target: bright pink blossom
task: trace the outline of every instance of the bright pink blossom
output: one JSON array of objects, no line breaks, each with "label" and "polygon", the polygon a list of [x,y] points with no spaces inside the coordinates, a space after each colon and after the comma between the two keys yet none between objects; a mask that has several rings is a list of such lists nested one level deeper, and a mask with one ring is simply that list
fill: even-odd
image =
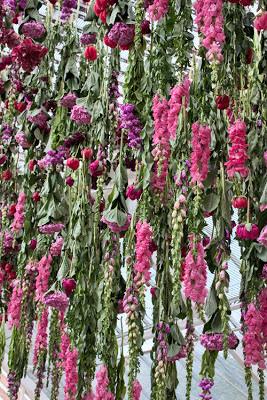
[{"label": "bright pink blossom", "polygon": [[34,351],[33,362],[34,366],[36,366],[38,362],[38,358],[41,352],[47,348],[47,337],[48,317],[48,310],[46,307],[42,312],[39,322],[38,321],[37,333],[35,341]]},{"label": "bright pink blossom", "polygon": [[259,236],[257,240],[259,243],[265,247],[267,247],[267,224],[261,231]]},{"label": "bright pink blossom", "polygon": [[249,367],[254,364],[258,365],[259,369],[265,369],[265,364],[263,350],[262,329],[263,323],[263,319],[260,311],[256,308],[254,304],[249,304],[247,311],[245,315],[244,320],[246,328],[246,331],[243,337],[245,357],[245,365]]},{"label": "bright pink blossom", "polygon": [[109,391],[108,390],[109,381],[107,367],[103,364],[98,371],[96,373],[96,382],[97,380],[96,387],[96,391],[94,399],[97,400],[115,400],[115,396]]},{"label": "bright pink blossom", "polygon": [[56,309],[64,313],[66,310],[68,306],[69,302],[67,295],[63,292],[56,292],[46,295],[43,300],[43,301],[46,305]]},{"label": "bright pink blossom", "polygon": [[263,31],[267,30],[267,11],[265,11],[255,19],[254,23],[254,27],[259,31],[263,30]]},{"label": "bright pink blossom", "polygon": [[136,188],[134,185],[131,185],[127,187],[126,193],[126,197],[130,199],[131,200],[137,200],[141,197],[143,190],[141,189]]},{"label": "bright pink blossom", "polygon": [[153,148],[152,154],[154,158],[154,169],[152,179],[152,186],[155,191],[163,192],[165,187],[168,171],[168,164],[170,156],[170,133],[168,129],[168,115],[169,109],[167,100],[164,98],[160,99],[160,98],[157,94],[153,99],[153,117],[154,121]]},{"label": "bright pink blossom", "polygon": [[36,290],[35,297],[37,301],[43,301],[44,295],[47,292],[48,288],[50,273],[52,261],[52,257],[49,253],[48,256],[43,256],[41,260],[39,261],[38,266],[38,274],[36,280]]},{"label": "bright pink blossom", "polygon": [[64,239],[60,236],[58,236],[55,242],[51,244],[50,251],[50,253],[52,257],[56,257],[61,255],[62,247],[63,247]]},{"label": "bright pink blossom", "polygon": [[192,145],[191,162],[191,166],[190,171],[193,183],[197,183],[200,186],[202,186],[203,182],[207,177],[208,173],[208,166],[210,155],[211,129],[207,126],[201,125],[197,122],[192,125]]},{"label": "bright pink blossom", "polygon": [[169,0],[154,0],[152,4],[148,7],[148,12],[151,20],[154,21],[158,21],[160,20],[167,14],[169,5]]},{"label": "bright pink blossom", "polygon": [[171,96],[168,103],[169,108],[168,117],[168,129],[170,133],[170,139],[174,141],[176,137],[176,133],[178,122],[178,117],[181,110],[182,104],[186,108],[189,103],[189,93],[191,81],[186,77],[183,82],[179,85],[177,85],[171,89]]},{"label": "bright pink blossom", "polygon": [[26,196],[24,192],[20,192],[18,197],[18,201],[16,205],[16,211],[14,215],[14,219],[12,225],[12,231],[17,233],[18,232],[23,228],[25,215],[25,210]]},{"label": "bright pink blossom", "polygon": [[246,164],[248,159],[247,148],[248,146],[246,140],[246,126],[243,120],[237,120],[229,129],[228,131],[231,144],[229,151],[228,161],[225,163],[226,169],[227,174],[229,178],[234,178],[235,174],[239,174],[242,178],[246,178],[248,174],[249,170]]},{"label": "bright pink blossom", "polygon": [[260,232],[258,226],[255,224],[239,224],[236,229],[236,235],[238,239],[245,240],[256,240],[258,237]]},{"label": "bright pink blossom", "polygon": [[65,368],[65,373],[64,400],[76,400],[77,393],[78,375],[78,350],[75,348],[71,348],[71,344],[69,346],[66,353]]},{"label": "bright pink blossom", "polygon": [[8,316],[9,322],[8,320],[8,325],[10,329],[14,326],[18,328],[20,323],[21,311],[21,306],[23,294],[23,290],[20,286],[20,282],[16,281],[14,286],[13,288],[12,295],[10,301],[8,305]]},{"label": "bright pink blossom", "polygon": [[194,238],[195,237],[191,236],[190,241],[190,249],[188,255],[186,256],[185,263],[184,288],[185,297],[199,304],[204,304],[207,294],[207,290],[206,286],[207,280],[207,264],[205,260],[205,254],[203,246],[201,240],[194,244]]},{"label": "bright pink blossom", "polygon": [[202,44],[208,51],[206,55],[207,59],[212,62],[222,62],[223,58],[222,51],[222,47],[225,41],[225,36],[223,27],[224,23],[223,12],[223,0],[195,0],[194,6],[196,13],[195,23],[196,23],[198,27],[198,31],[203,35]]},{"label": "bright pink blossom", "polygon": [[134,270],[142,274],[144,278],[146,283],[149,283],[150,278],[151,257],[152,253],[150,249],[150,244],[152,240],[152,229],[150,225],[145,221],[138,221],[136,227],[136,261],[134,265]]},{"label": "bright pink blossom", "polygon": [[261,314],[262,318],[262,333],[263,343],[265,347],[266,351],[267,350],[266,345],[267,347],[267,287],[266,287],[262,289],[259,295],[258,302],[259,300],[259,310]]},{"label": "bright pink blossom", "polygon": [[139,381],[138,380],[134,380],[132,387],[132,399],[135,400],[140,400],[141,393],[142,389],[142,387]]}]

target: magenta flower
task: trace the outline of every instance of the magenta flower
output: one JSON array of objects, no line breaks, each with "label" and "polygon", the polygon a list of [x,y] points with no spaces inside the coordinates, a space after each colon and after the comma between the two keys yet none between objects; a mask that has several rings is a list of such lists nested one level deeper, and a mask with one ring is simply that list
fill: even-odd
[{"label": "magenta flower", "polygon": [[246,178],[249,172],[249,170],[246,165],[248,159],[247,148],[248,146],[246,140],[246,126],[244,122],[238,119],[233,125],[231,125],[228,131],[229,133],[229,137],[231,144],[229,151],[228,160],[225,164],[227,174],[229,178],[233,178],[238,173],[242,178]]},{"label": "magenta flower", "polygon": [[259,236],[257,240],[259,243],[265,247],[267,247],[267,224],[261,231]]},{"label": "magenta flower", "polygon": [[208,167],[210,155],[211,129],[207,126],[201,125],[197,122],[192,125],[192,145],[191,162],[191,166],[190,171],[193,183],[197,183],[201,188],[204,181],[207,177],[208,173]]},{"label": "magenta flower", "polygon": [[67,295],[63,292],[54,292],[56,293],[49,294],[44,297],[43,301],[46,305],[56,309],[64,313],[66,310],[68,306],[69,302]]},{"label": "magenta flower", "polygon": [[37,334],[36,336],[34,348],[33,363],[34,366],[37,366],[40,353],[47,348],[47,337],[48,317],[48,310],[46,307],[42,312],[37,328]]},{"label": "magenta flower", "polygon": [[91,116],[90,114],[85,107],[78,105],[74,105],[71,112],[71,119],[79,125],[85,125],[90,124],[91,120]]},{"label": "magenta flower", "polygon": [[152,253],[150,249],[150,244],[152,240],[152,229],[150,225],[145,221],[138,221],[136,227],[136,261],[133,267],[136,272],[142,274],[147,285],[149,283],[150,277],[151,257]]},{"label": "magenta flower", "polygon": [[150,6],[149,4],[148,10],[149,16],[152,21],[159,21],[167,14],[169,5],[169,0],[154,0],[152,4]]}]

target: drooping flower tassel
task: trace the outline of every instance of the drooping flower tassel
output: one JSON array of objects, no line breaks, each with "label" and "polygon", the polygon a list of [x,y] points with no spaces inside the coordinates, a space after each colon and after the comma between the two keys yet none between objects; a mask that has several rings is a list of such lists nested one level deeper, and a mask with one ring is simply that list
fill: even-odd
[{"label": "drooping flower tassel", "polygon": [[25,215],[25,210],[26,196],[24,192],[20,192],[18,198],[18,200],[16,206],[16,211],[14,215],[14,219],[12,225],[12,231],[16,233],[17,233],[23,228]]},{"label": "drooping flower tassel", "polygon": [[191,166],[190,171],[192,179],[192,183],[197,183],[198,187],[202,187],[204,181],[207,177],[208,173],[208,166],[210,155],[211,129],[207,126],[201,125],[197,122],[192,125],[192,145],[191,162]]},{"label": "drooping flower tassel", "polygon": [[231,144],[229,151],[228,157],[228,161],[225,163],[226,167],[226,171],[229,178],[233,178],[237,174],[241,176],[242,178],[246,178],[249,172],[249,170],[246,164],[248,157],[247,151],[248,145],[246,139],[246,126],[244,121],[238,120],[231,126],[230,126],[228,131]]}]

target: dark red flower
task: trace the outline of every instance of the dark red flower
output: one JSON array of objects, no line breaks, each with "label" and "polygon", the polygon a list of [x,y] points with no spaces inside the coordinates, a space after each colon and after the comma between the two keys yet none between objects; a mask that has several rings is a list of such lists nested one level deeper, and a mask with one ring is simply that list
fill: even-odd
[{"label": "dark red flower", "polygon": [[2,180],[7,181],[11,180],[12,176],[12,172],[9,170],[5,170],[4,172],[3,170],[2,176]]},{"label": "dark red flower", "polygon": [[149,20],[143,20],[141,24],[141,31],[143,35],[149,34],[151,33],[150,24]]},{"label": "dark red flower", "polygon": [[8,216],[9,218],[13,217],[16,211],[16,204],[14,203],[13,205],[12,203],[9,207],[8,212]]},{"label": "dark red flower", "polygon": [[26,109],[27,105],[26,103],[22,102],[20,102],[14,101],[14,108],[21,113]]},{"label": "dark red flower", "polygon": [[241,209],[246,209],[247,207],[248,202],[246,197],[242,196],[238,197],[236,197],[232,200],[232,204],[234,208]]},{"label": "dark red flower", "polygon": [[34,192],[32,196],[32,200],[35,202],[39,202],[40,200],[40,193],[38,192]]},{"label": "dark red flower", "polygon": [[223,110],[228,108],[229,106],[230,100],[229,96],[225,95],[221,95],[223,96],[218,96],[216,99],[216,104],[218,109]]},{"label": "dark red flower", "polygon": [[95,47],[93,46],[87,46],[84,53],[85,58],[89,61],[93,61],[97,59],[97,51]]},{"label": "dark red flower", "polygon": [[31,72],[35,67],[39,65],[43,57],[47,54],[48,50],[47,48],[39,44],[33,42],[31,38],[27,38],[22,41],[19,45],[13,48],[12,53],[12,60],[18,63],[22,68],[26,72]]},{"label": "dark red flower", "polygon": [[103,40],[105,45],[106,45],[111,48],[116,48],[117,44],[117,43],[111,40],[108,36],[109,35],[105,35]]},{"label": "dark red flower", "polygon": [[37,163],[37,161],[32,159],[32,160],[29,161],[28,165],[30,172],[33,172],[35,167]]},{"label": "dark red flower", "polygon": [[68,177],[67,176],[65,180],[66,184],[70,187],[72,187],[74,183],[74,179],[70,176],[69,176]]},{"label": "dark red flower", "polygon": [[37,240],[35,239],[31,239],[29,243],[29,246],[32,251],[36,249],[35,248],[37,247]]},{"label": "dark red flower", "polygon": [[74,171],[78,169],[79,167],[79,161],[78,159],[73,157],[74,158],[68,158],[66,162],[66,165],[71,169]]},{"label": "dark red flower", "polygon": [[72,278],[64,278],[62,282],[62,286],[65,292],[68,297],[72,294],[76,287],[76,281]]},{"label": "dark red flower", "polygon": [[251,64],[253,60],[253,57],[254,53],[252,48],[248,48],[246,52],[246,62],[247,64]]}]

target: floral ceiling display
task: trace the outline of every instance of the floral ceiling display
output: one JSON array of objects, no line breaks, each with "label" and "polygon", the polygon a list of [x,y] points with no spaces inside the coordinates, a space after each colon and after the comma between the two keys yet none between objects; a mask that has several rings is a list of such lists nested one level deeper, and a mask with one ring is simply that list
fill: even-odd
[{"label": "floral ceiling display", "polygon": [[[176,360],[186,359],[186,400],[191,400],[192,374],[196,336],[195,319],[201,319],[204,330],[198,339],[204,348],[199,379],[199,399],[212,400],[217,356],[221,351],[226,359],[229,352],[242,347],[248,400],[253,400],[252,373],[258,374],[258,400],[264,400],[264,376],[267,348],[267,0],[48,0],[0,0],[0,317],[0,359],[8,352],[8,381],[9,399],[15,400],[29,364],[33,363],[36,382],[35,399],[40,398],[43,387],[51,385],[51,400],[57,400],[63,384],[65,400],[142,400],[142,388],[139,382],[147,295],[151,296],[153,305],[151,388],[150,398],[154,400],[175,399],[179,384],[179,371]],[[240,299],[242,340],[238,339],[229,322],[231,310],[227,293],[231,276],[228,269],[232,240],[238,241],[241,250],[240,271]],[[117,336],[117,327],[123,317],[127,322],[127,356]],[[209,220],[213,228],[210,236],[204,233]],[[208,273],[213,275],[212,285],[207,284]],[[155,283],[151,278],[151,270],[156,274]],[[83,18],[82,29],[77,22]]]}]

